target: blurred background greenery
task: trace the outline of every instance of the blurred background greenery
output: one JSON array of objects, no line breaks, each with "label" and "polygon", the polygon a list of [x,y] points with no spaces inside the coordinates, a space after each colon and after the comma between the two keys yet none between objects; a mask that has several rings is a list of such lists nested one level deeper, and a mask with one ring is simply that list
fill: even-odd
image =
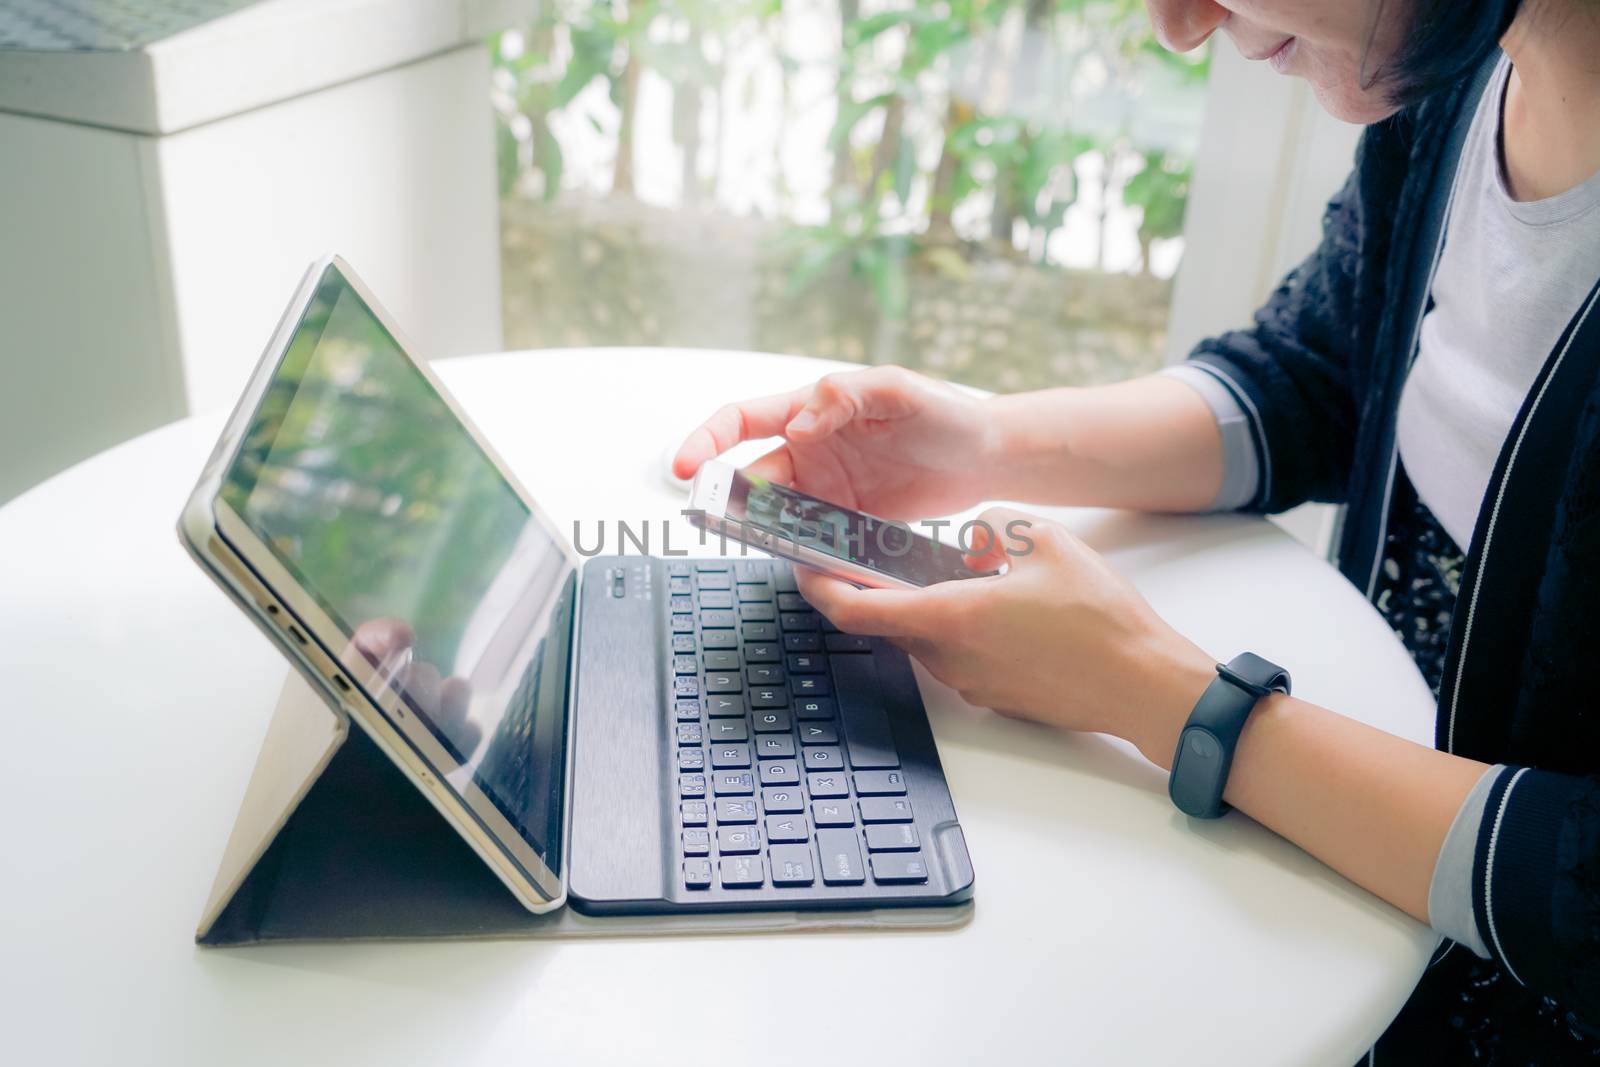
[{"label": "blurred background greenery", "polygon": [[1209,68],[1209,54],[1174,56],[1157,46],[1139,0],[553,0],[535,23],[492,40],[499,139],[507,342],[512,347],[624,344],[701,346],[801,353],[868,363],[901,363],[941,376],[1002,391],[1120,379],[1159,366]]}]

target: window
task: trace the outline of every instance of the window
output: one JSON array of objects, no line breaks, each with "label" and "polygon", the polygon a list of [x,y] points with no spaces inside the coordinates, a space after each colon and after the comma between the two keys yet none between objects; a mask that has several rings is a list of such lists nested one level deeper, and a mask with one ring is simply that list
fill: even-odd
[{"label": "window", "polygon": [[675,0],[647,4],[551,0],[535,24],[492,40],[499,135],[506,332],[508,346],[671,345],[791,352],[865,363],[900,363],[938,376],[1004,391],[1121,379],[1160,366],[1209,69],[1208,55],[1174,56],[1158,48],[1141,0]]}]

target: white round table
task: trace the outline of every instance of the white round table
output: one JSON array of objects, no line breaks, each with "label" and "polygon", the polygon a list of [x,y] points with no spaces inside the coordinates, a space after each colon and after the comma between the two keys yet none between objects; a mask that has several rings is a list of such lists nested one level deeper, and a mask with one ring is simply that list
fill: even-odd
[{"label": "white round table", "polygon": [[[836,1063],[1351,1064],[1386,1025],[1414,985],[1436,940],[1430,931],[1238,814],[1200,826],[1170,807],[1163,774],[1121,742],[1036,728],[969,707],[925,676],[920,679],[977,875],[975,918],[958,931],[434,943],[320,944],[213,950],[193,946],[194,928],[286,670],[278,654],[183,554],[174,522],[223,421],[220,412],[170,425],[85,462],[0,509],[0,696],[8,736],[0,751],[0,797],[7,857],[0,885],[0,1017],[11,1062],[120,1063]],[[675,515],[683,500],[662,478],[662,449],[724,400],[802,385],[838,365],[800,358],[666,350],[579,350],[467,358],[438,365],[446,382],[556,522]],[[1248,647],[1292,667],[1298,694],[1429,744],[1433,702],[1402,648],[1354,588],[1270,523],[1241,517],[1159,518],[1089,511],[1058,513],[1119,565],[1164,616],[1220,657]]]}]

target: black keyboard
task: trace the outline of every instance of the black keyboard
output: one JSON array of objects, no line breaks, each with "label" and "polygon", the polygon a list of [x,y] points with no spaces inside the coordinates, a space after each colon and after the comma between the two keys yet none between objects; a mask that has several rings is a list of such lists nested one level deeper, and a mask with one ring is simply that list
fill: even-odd
[{"label": "black keyboard", "polygon": [[676,733],[677,832],[684,889],[696,891],[825,886],[922,885],[929,879],[902,765],[880,689],[871,639],[840,633],[798,594],[790,565],[778,560],[699,560],[668,562],[673,717]]}]

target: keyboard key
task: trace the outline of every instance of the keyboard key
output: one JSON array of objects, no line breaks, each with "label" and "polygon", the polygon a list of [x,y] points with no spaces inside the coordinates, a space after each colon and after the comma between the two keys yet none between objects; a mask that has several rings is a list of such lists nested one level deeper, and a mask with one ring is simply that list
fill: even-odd
[{"label": "keyboard key", "polygon": [[754,799],[724,798],[715,800],[715,809],[718,825],[753,824],[757,818],[757,807]]},{"label": "keyboard key", "polygon": [[919,841],[916,829],[911,824],[901,823],[897,824],[875,824],[864,827],[865,836],[868,850],[872,852],[893,851],[911,851],[919,848]]},{"label": "keyboard key", "polygon": [[805,722],[800,726],[800,737],[802,745],[833,745],[838,743],[838,733],[832,723]]},{"label": "keyboard key", "polygon": [[758,602],[769,603],[773,600],[773,593],[771,587],[765,584],[741,584],[738,588],[738,600],[742,603],[754,603]]},{"label": "keyboard key", "polygon": [[753,795],[755,786],[754,777],[749,771],[724,771],[714,774],[714,790],[717,797]]},{"label": "keyboard key", "polygon": [[830,633],[840,633],[839,628],[829,619],[825,616],[820,616],[821,626],[822,630],[825,634]]},{"label": "keyboard key", "polygon": [[792,567],[787,564],[774,563],[772,570],[772,579],[774,587],[780,592],[794,593],[798,590]]},{"label": "keyboard key", "polygon": [[709,572],[726,572],[730,570],[730,562],[724,559],[717,558],[696,561],[696,570],[702,574]]},{"label": "keyboard key", "polygon": [[720,629],[732,629],[735,625],[736,620],[733,612],[728,610],[701,611],[699,618],[701,630]]},{"label": "keyboard key", "polygon": [[843,760],[840,750],[834,747],[819,746],[817,747],[806,747],[803,751],[805,764],[808,771],[842,770]]},{"label": "keyboard key", "polygon": [[760,833],[754,826],[737,826],[735,827],[722,827],[717,830],[718,850],[724,855],[757,853],[760,849]]},{"label": "keyboard key", "polygon": [[920,852],[874,853],[870,858],[874,881],[880,884],[922,883],[927,881],[928,871]]},{"label": "keyboard key", "polygon": [[825,884],[834,885],[855,885],[864,883],[864,870],[859,846],[855,833],[848,830],[818,830],[817,839],[822,877]]},{"label": "keyboard key", "polygon": [[695,623],[692,615],[673,615],[671,618],[671,628],[676,636],[678,634],[691,633],[695,628]]},{"label": "keyboard key", "polygon": [[780,592],[777,597],[777,603],[781,613],[798,612],[811,612],[811,606],[796,592]]},{"label": "keyboard key", "polygon": [[747,725],[743,719],[728,718],[716,718],[709,723],[708,734],[710,742],[716,744],[747,741],[749,737]]},{"label": "keyboard key", "polygon": [[857,771],[853,777],[857,796],[903,796],[906,792],[905,780],[902,772],[895,770],[885,771]]},{"label": "keyboard key", "polygon": [[674,633],[672,637],[672,651],[676,654],[692,654],[696,651],[697,645],[693,633]]},{"label": "keyboard key", "polygon": [[708,572],[701,574],[698,584],[701,592],[727,590],[731,588],[731,577],[726,573]]},{"label": "keyboard key", "polygon": [[847,800],[819,800],[812,803],[812,821],[819,827],[850,827],[854,825],[854,815]]},{"label": "keyboard key", "polygon": [[738,636],[730,630],[706,630],[700,634],[700,643],[703,648],[708,650],[721,649],[735,649],[738,645]]},{"label": "keyboard key", "polygon": [[720,861],[721,884],[724,889],[739,888],[760,888],[764,883],[764,866],[760,855],[736,855],[725,858]]},{"label": "keyboard key", "polygon": [[679,774],[679,794],[684,799],[696,799],[703,798],[706,794],[706,780],[704,774],[696,773]]},{"label": "keyboard key", "polygon": [[700,706],[698,701],[693,699],[676,699],[674,703],[674,718],[681,722],[698,722],[700,717]]},{"label": "keyboard key", "polygon": [[740,603],[739,608],[739,616],[743,622],[771,623],[777,619],[777,613],[775,607],[769,603]]},{"label": "keyboard key", "polygon": [[717,610],[727,610],[733,607],[734,601],[731,592],[725,591],[702,591],[699,598],[699,605],[702,611],[710,609]]},{"label": "keyboard key", "polygon": [[819,629],[818,617],[815,612],[786,612],[781,615],[780,624],[785,631],[815,631]]},{"label": "keyboard key", "polygon": [[734,571],[738,584],[753,584],[766,583],[769,578],[769,566],[765,560],[740,561],[734,565]]},{"label": "keyboard key", "polygon": [[762,804],[767,814],[798,814],[804,811],[803,795],[798,788],[763,788],[762,793]]},{"label": "keyboard key", "polygon": [[692,676],[676,676],[674,680],[674,691],[678,697],[698,697],[700,693],[700,683],[698,677]]},{"label": "keyboard key", "polygon": [[787,734],[791,727],[791,717],[786,708],[773,708],[771,709],[757,709],[752,715],[756,732],[761,733],[780,733]]},{"label": "keyboard key", "polygon": [[679,806],[684,826],[705,826],[708,818],[708,811],[706,802],[702,800],[696,801],[686,801]]},{"label": "keyboard key", "polygon": [[682,561],[675,561],[669,563],[667,567],[667,573],[671,576],[675,577],[682,576],[687,576],[692,573],[692,569],[688,562]]},{"label": "keyboard key", "polygon": [[912,803],[909,799],[898,797],[876,797],[862,799],[858,802],[862,823],[904,823],[913,821]]},{"label": "keyboard key", "polygon": [[698,673],[699,667],[696,656],[684,654],[673,656],[673,668],[675,674],[690,675]]},{"label": "keyboard key", "polygon": [[804,844],[773,845],[769,850],[772,872],[772,878],[774,886],[808,886],[814,883],[813,860],[811,849]]},{"label": "keyboard key", "polygon": [[677,725],[677,738],[680,746],[699,746],[703,741],[701,724],[697,723],[681,723]]},{"label": "keyboard key", "polygon": [[742,696],[723,694],[706,696],[705,701],[707,716],[724,718],[733,717],[742,719],[747,710]]},{"label": "keyboard key", "polygon": [[682,748],[677,751],[677,761],[678,769],[683,772],[694,771],[702,771],[705,766],[704,750],[697,748]]},{"label": "keyboard key", "polygon": [[827,650],[832,653],[870,653],[872,649],[870,638],[864,636],[839,633],[830,633],[825,636],[825,643]]},{"label": "keyboard key", "polygon": [[750,706],[756,708],[783,707],[788,704],[788,696],[786,691],[780,688],[767,687],[751,688],[748,695]]},{"label": "keyboard key", "polygon": [[[758,734],[755,741],[755,749],[757,757],[762,760],[778,758],[793,758],[796,750],[793,738],[787,734]],[[765,714],[779,714],[776,712],[769,712]],[[759,722],[756,729],[760,730]]]},{"label": "keyboard key", "polygon": [[831,798],[848,796],[848,786],[843,772],[808,773],[807,778],[808,791],[813,798]]},{"label": "keyboard key", "polygon": [[691,591],[691,583],[688,577],[684,576],[671,576],[668,582],[669,594],[676,596],[679,595],[688,595]]},{"label": "keyboard key", "polygon": [[796,675],[790,679],[790,688],[796,697],[828,696],[831,692],[831,685],[827,676],[820,674],[813,675]]},{"label": "keyboard key", "polygon": [[705,652],[701,657],[703,665],[706,671],[727,672],[738,672],[741,668],[740,658],[737,651],[719,650]]},{"label": "keyboard key", "polygon": [[686,888],[693,889],[708,889],[711,883],[712,871],[711,862],[707,859],[689,859],[684,861],[683,868]]},{"label": "keyboard key", "polygon": [[825,670],[825,663],[819,654],[792,654],[787,657],[788,668],[791,673],[798,674],[811,674],[820,673]]},{"label": "keyboard key", "polygon": [[759,775],[763,785],[794,785],[799,783],[799,769],[793,761],[777,760],[779,761],[762,761],[759,765]]},{"label": "keyboard key", "polygon": [[[769,640],[747,643],[744,650],[745,661],[750,664],[763,663],[775,663],[780,661],[781,654],[775,643],[769,643],[776,640],[775,636]],[[746,626],[761,625],[765,624],[747,624]],[[746,635],[747,642],[753,640]]]},{"label": "keyboard key", "polygon": [[705,675],[705,688],[708,693],[735,693],[740,691],[743,687],[742,681],[738,673],[720,672],[713,672]]},{"label": "keyboard key", "polygon": [[813,632],[790,632],[783,635],[784,650],[791,653],[812,652],[820,652],[822,648],[821,634]]},{"label": "keyboard key", "polygon": [[768,815],[765,821],[767,839],[770,844],[805,842],[809,840],[809,827],[803,815]]},{"label": "keyboard key", "polygon": [[898,768],[899,761],[877,674],[874,658],[870,656],[840,655],[832,658],[831,665],[842,727],[850,762],[856,769]]},{"label": "keyboard key", "polygon": [[710,840],[709,830],[701,829],[687,829],[682,832],[683,853],[687,856],[705,856],[709,854]]},{"label": "keyboard key", "polygon": [[670,601],[671,611],[675,614],[692,614],[694,610],[693,600],[690,596],[684,595],[675,595],[670,597]]},{"label": "keyboard key", "polygon": [[776,665],[753,665],[746,668],[745,673],[746,678],[751,686],[762,686],[781,685],[786,678],[783,669]]},{"label": "keyboard key", "polygon": [[715,745],[712,749],[712,768],[717,769],[748,768],[751,763],[751,754],[749,744],[732,744],[730,745]]},{"label": "keyboard key", "polygon": [[834,700],[829,698],[809,698],[796,700],[794,705],[798,718],[802,720],[819,720],[832,719],[836,711],[836,706]]}]

